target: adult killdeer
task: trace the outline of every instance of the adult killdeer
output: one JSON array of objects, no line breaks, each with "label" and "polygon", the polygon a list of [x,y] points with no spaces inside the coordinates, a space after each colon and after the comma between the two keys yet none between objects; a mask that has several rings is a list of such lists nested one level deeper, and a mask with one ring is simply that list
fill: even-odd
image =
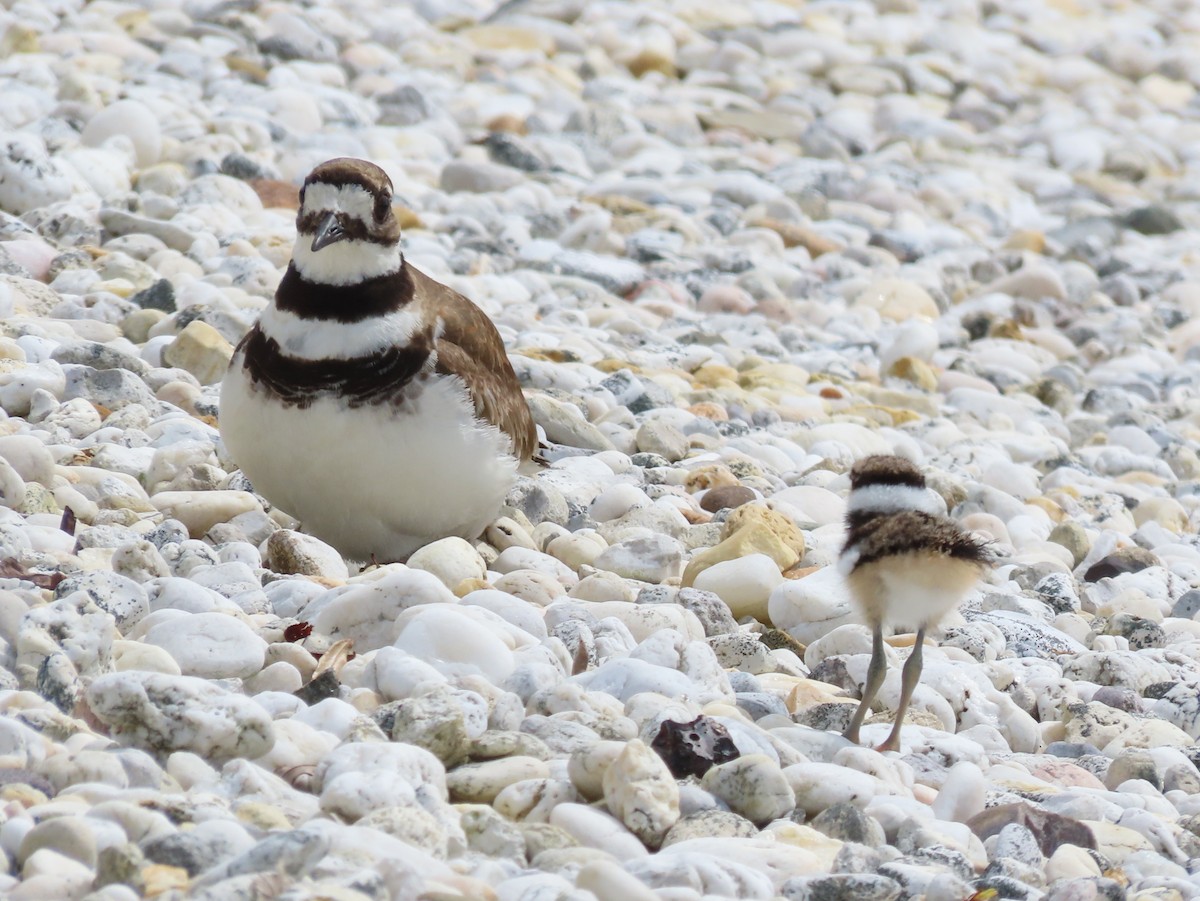
[{"label": "adult killdeer", "polygon": [[406,263],[400,247],[400,227],[392,211],[392,182],[380,167],[362,160],[339,157],[315,167],[301,189],[293,257],[273,300],[238,346],[221,387],[219,426],[228,450],[257,491],[350,559],[400,560],[425,543],[444,536],[476,537],[496,515],[522,461],[530,459],[536,448],[536,429],[501,339],[488,317],[473,302]]},{"label": "adult killdeer", "polygon": [[857,743],[859,730],[884,679],[886,670],[883,629],[886,623],[895,622],[917,627],[916,641],[902,671],[901,692],[891,733],[877,750],[899,750],[901,726],[922,669],[922,648],[926,630],[957,605],[993,561],[988,547],[941,513],[944,505],[927,486],[920,470],[906,458],[881,454],[859,460],[850,472],[851,488],[847,505],[847,538],[838,565],[873,634],[872,653],[860,703],[844,736]]}]

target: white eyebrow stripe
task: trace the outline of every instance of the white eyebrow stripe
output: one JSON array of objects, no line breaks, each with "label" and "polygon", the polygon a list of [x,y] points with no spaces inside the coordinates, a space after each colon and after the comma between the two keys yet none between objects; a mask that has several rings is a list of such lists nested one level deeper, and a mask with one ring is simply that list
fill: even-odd
[{"label": "white eyebrow stripe", "polygon": [[366,223],[373,221],[374,211],[374,197],[360,185],[344,185],[338,186],[315,181],[304,188],[304,196],[303,213],[308,214],[326,211],[341,211],[353,216]]}]

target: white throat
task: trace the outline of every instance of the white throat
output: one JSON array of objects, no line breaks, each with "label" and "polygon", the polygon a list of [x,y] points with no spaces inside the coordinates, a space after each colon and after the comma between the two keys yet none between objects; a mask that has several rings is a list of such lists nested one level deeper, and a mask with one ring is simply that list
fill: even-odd
[{"label": "white throat", "polygon": [[313,235],[299,233],[293,248],[292,260],[298,273],[307,281],[320,284],[339,286],[351,285],[398,271],[404,259],[399,244],[385,245],[366,241],[349,239],[337,242],[315,252],[311,248]]},{"label": "white throat", "polygon": [[866,512],[884,514],[891,514],[909,511],[917,511],[937,516],[946,515],[945,501],[935,492],[927,488],[919,488],[909,485],[869,484],[853,489],[849,494],[847,500],[847,514]]}]

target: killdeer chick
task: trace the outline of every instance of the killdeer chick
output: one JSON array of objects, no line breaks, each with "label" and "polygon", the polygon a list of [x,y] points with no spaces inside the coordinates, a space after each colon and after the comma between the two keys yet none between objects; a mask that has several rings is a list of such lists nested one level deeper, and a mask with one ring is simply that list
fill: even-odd
[{"label": "killdeer chick", "polygon": [[886,675],[884,625],[893,622],[917,626],[916,641],[902,671],[901,692],[891,734],[876,750],[899,750],[901,726],[922,669],[922,647],[926,631],[957,605],[993,561],[987,545],[941,514],[942,503],[926,485],[922,472],[906,458],[881,454],[859,460],[850,472],[851,488],[847,505],[847,537],[838,566],[873,633],[872,652],[861,702],[844,734],[850,741],[859,741],[859,730]]},{"label": "killdeer chick", "polygon": [[238,346],[222,384],[219,423],[227,449],[258,492],[350,559],[402,560],[422,544],[446,536],[476,537],[495,517],[522,461],[530,459],[536,448],[535,425],[497,330],[473,302],[406,263],[400,247],[400,227],[392,209],[392,184],[382,168],[360,159],[340,158],[320,164],[307,176],[301,190],[292,260],[271,303]]}]

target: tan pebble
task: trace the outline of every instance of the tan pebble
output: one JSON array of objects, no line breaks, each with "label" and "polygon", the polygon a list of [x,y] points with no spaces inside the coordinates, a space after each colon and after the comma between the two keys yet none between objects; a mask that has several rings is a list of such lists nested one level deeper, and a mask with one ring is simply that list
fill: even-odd
[{"label": "tan pebble", "polygon": [[728,414],[724,407],[716,403],[707,401],[703,401],[690,406],[686,409],[694,415],[714,421],[728,421]]},{"label": "tan pebble", "polygon": [[186,889],[190,878],[186,869],[172,866],[155,864],[146,867],[142,870],[141,875],[145,897],[149,898],[172,891]]},{"label": "tan pebble", "polygon": [[475,591],[487,589],[491,587],[489,583],[485,579],[477,578],[468,578],[461,581],[453,590],[456,597],[461,598]]},{"label": "tan pebble", "polygon": [[796,559],[802,558],[805,550],[805,538],[803,533],[787,515],[761,504],[746,504],[735,509],[726,520],[723,537],[728,537],[748,523],[758,522],[764,525],[785,543],[795,554]]},{"label": "tan pebble", "polygon": [[837,252],[845,248],[842,244],[808,227],[767,217],[763,217],[749,222],[750,226],[767,228],[779,234],[787,248],[801,246],[808,250],[811,256],[815,258],[827,253]]},{"label": "tan pebble", "polygon": [[528,127],[525,119],[513,114],[501,114],[488,121],[485,126],[490,131],[524,135],[528,133]]},{"label": "tan pebble", "polygon": [[689,492],[693,492],[738,484],[737,476],[726,466],[721,464],[714,464],[698,467],[690,471],[685,480],[685,487]]},{"label": "tan pebble", "polygon": [[1152,521],[1173,532],[1182,533],[1188,530],[1188,514],[1179,501],[1169,497],[1152,497],[1142,501],[1133,509],[1133,515],[1136,525],[1140,527],[1146,523]]},{"label": "tan pebble", "polygon": [[252,179],[247,182],[259,198],[265,209],[276,208],[295,210],[299,208],[299,198],[298,187],[290,182],[274,179]]},{"label": "tan pebble", "polygon": [[187,370],[203,384],[214,384],[222,379],[235,349],[214,327],[200,320],[193,320],[179,334],[174,341],[163,350],[163,359],[166,364]]},{"label": "tan pebble", "polygon": [[[796,562],[803,553],[803,548],[797,553],[793,546],[763,522],[750,521],[726,536],[720,543],[695,555],[684,571],[681,582],[684,587],[691,587],[699,575],[714,565],[754,554],[765,554],[782,570]],[[745,505],[734,511],[744,509]]]},{"label": "tan pebble", "polygon": [[938,379],[932,367],[924,361],[913,357],[906,356],[898,359],[892,364],[888,374],[905,380],[924,391],[936,391],[938,383]]},{"label": "tan pebble", "polygon": [[1039,508],[1046,512],[1050,518],[1055,523],[1062,523],[1066,517],[1066,513],[1063,508],[1052,500],[1046,497],[1039,496],[1028,499],[1025,503]]},{"label": "tan pebble", "polygon": [[1010,235],[1003,245],[1006,250],[1025,250],[1040,254],[1044,253],[1046,241],[1045,235],[1042,231],[1030,230],[1018,230]]},{"label": "tan pebble", "polygon": [[238,820],[266,831],[291,829],[293,824],[275,807],[261,802],[247,801],[238,805],[235,811]]},{"label": "tan pebble", "polygon": [[677,77],[678,72],[674,62],[670,57],[656,51],[647,49],[640,52],[627,62],[627,67],[632,74],[639,78],[648,72],[657,72],[672,78]]}]

